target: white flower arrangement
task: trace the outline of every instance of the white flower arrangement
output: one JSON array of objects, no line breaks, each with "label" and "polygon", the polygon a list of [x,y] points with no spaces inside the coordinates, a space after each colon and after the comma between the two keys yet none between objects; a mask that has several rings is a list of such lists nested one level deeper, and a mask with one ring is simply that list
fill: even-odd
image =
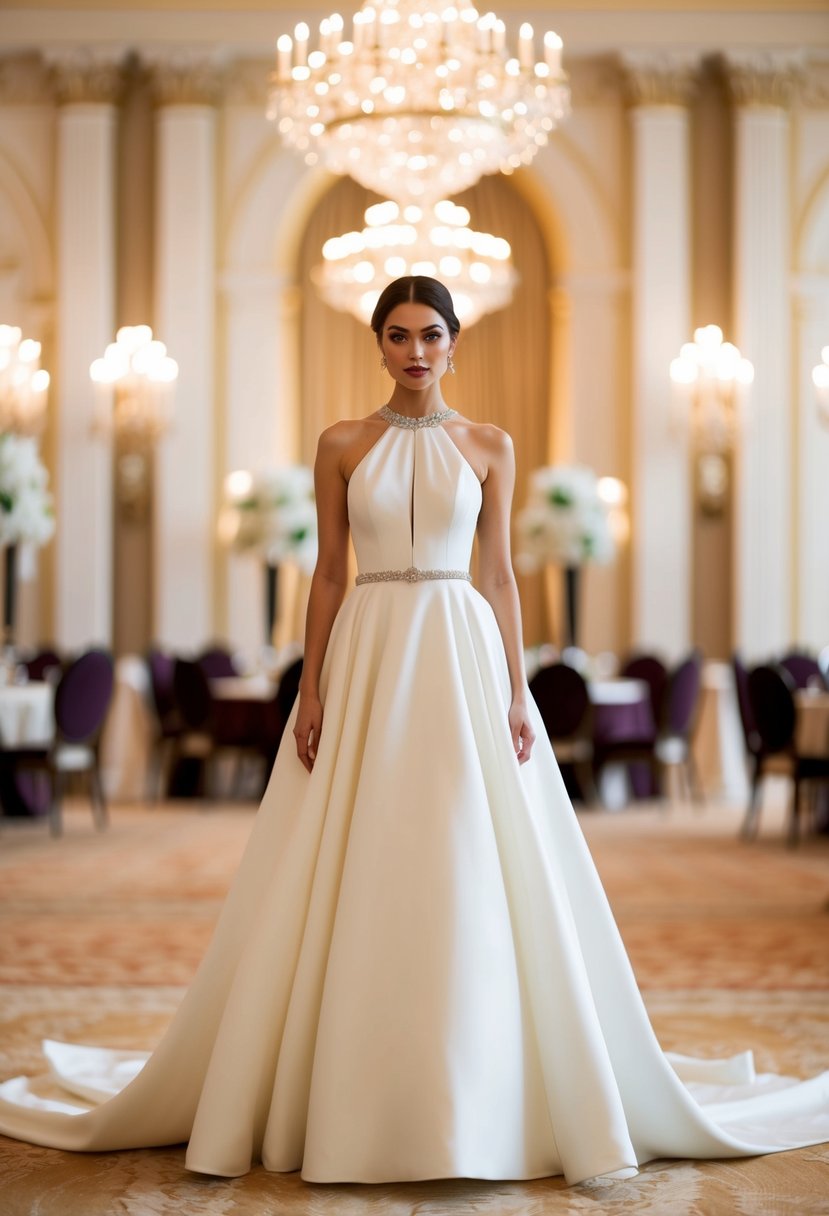
[{"label": "white flower arrangement", "polygon": [[519,541],[515,566],[523,572],[532,572],[549,563],[556,563],[566,567],[580,566],[586,562],[609,563],[615,555],[615,545],[607,506],[599,496],[597,476],[587,467],[558,465],[536,469],[530,477],[527,505],[516,517],[516,529]]},{"label": "white flower arrangement", "polygon": [[226,481],[226,500],[219,519],[219,536],[233,551],[253,553],[272,566],[290,560],[307,572],[313,570],[317,556],[317,523],[312,472],[307,466],[290,466],[264,471],[258,474],[234,473]]},{"label": "white flower arrangement", "polygon": [[36,439],[10,433],[0,434],[0,545],[6,546],[16,544],[36,548],[46,544],[54,534],[55,522],[51,495],[48,489],[48,473],[39,456]]}]

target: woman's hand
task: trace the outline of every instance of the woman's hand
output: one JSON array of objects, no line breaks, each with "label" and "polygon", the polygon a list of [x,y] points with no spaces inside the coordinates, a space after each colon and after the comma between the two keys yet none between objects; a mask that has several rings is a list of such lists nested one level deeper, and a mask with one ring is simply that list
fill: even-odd
[{"label": "woman's hand", "polygon": [[517,698],[512,701],[509,711],[508,720],[513,743],[519,765],[530,759],[531,752],[536,736],[529,722],[526,703],[522,698]]},{"label": "woman's hand", "polygon": [[293,733],[295,737],[298,757],[309,773],[311,772],[315,761],[321,730],[323,712],[321,703],[318,697],[300,693],[299,705]]}]

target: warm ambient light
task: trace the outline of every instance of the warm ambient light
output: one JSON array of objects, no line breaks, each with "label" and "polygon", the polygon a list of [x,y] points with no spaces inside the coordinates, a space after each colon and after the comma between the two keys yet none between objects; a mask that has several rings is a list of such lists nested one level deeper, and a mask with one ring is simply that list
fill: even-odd
[{"label": "warm ambient light", "polygon": [[50,379],[49,372],[39,367],[41,344],[33,339],[23,338],[21,328],[3,324],[0,328],[0,433],[10,432],[22,435],[37,435],[43,428],[46,416],[47,395]]}]

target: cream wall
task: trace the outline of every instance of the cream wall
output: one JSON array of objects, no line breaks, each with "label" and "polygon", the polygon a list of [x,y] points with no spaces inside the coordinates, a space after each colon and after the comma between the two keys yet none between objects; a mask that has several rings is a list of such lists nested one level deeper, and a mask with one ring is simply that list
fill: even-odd
[{"label": "cream wall", "polygon": [[[498,6],[512,27],[525,17],[561,31],[573,84],[573,115],[515,185],[529,197],[549,242],[556,359],[551,390],[551,458],[583,461],[630,484],[634,527],[630,550],[614,568],[587,572],[583,640],[590,650],[654,643],[673,656],[695,639],[700,572],[692,562],[693,506],[684,473],[688,454],[667,434],[655,444],[663,393],[668,409],[667,347],[698,318],[694,306],[694,218],[708,197],[705,147],[692,153],[694,88],[705,88],[703,66],[728,43],[749,54],[767,82],[776,70],[764,57],[769,45],[794,53],[794,85],[782,108],[787,132],[782,152],[788,215],[778,240],[784,255],[785,399],[774,406],[791,448],[778,482],[789,521],[766,578],[773,591],[767,603],[735,568],[703,570],[726,616],[734,603],[735,627],[718,633],[760,655],[793,641],[818,646],[829,640],[829,573],[824,538],[829,509],[829,433],[817,425],[808,373],[829,336],[829,18],[815,5],[785,6],[725,6],[719,11],[631,11],[605,3],[600,13],[545,4],[543,14],[509,3]],[[306,219],[329,182],[283,149],[263,116],[269,47],[296,14],[276,6],[229,15],[208,4],[205,14],[32,7],[0,12],[0,299],[12,320],[43,340],[56,385],[51,408],[62,410],[63,384],[79,385],[87,358],[59,344],[73,322],[56,281],[67,241],[66,204],[56,189],[62,107],[52,67],[57,51],[73,54],[75,97],[100,103],[100,57],[141,73],[153,138],[156,255],[164,264],[142,272],[172,354],[186,362],[177,433],[162,448],[155,533],[138,587],[122,568],[115,596],[120,638],[140,646],[146,613],[128,627],[133,597],[147,598],[158,640],[184,650],[219,635],[251,650],[259,642],[262,615],[260,575],[252,563],[225,555],[213,540],[221,480],[230,469],[295,458],[298,448],[298,302],[294,256]],[[79,499],[55,416],[44,443],[63,511],[57,541],[42,557],[38,582],[25,590],[25,639],[51,636],[66,645],[112,640],[108,622],[101,623],[100,587],[113,585],[113,553],[97,541],[89,578],[56,580],[55,571],[72,570],[88,539],[66,523]],[[641,130],[662,130],[664,117],[673,124],[668,139],[686,185],[661,179],[658,146],[642,160]],[[763,484],[751,484],[737,527],[756,539],[769,510]],[[724,289],[706,297],[731,300],[736,272],[733,256],[712,270]],[[666,221],[675,264],[662,263],[653,236],[655,220]],[[130,185],[129,123],[121,127],[121,192]],[[665,336],[656,341],[648,322],[667,307]],[[678,89],[675,58],[679,53],[692,81]],[[721,206],[712,219],[721,238],[731,228]],[[773,91],[751,103],[764,113],[779,100]],[[730,334],[738,318],[711,316]],[[762,261],[766,251],[757,245],[747,255]],[[116,90],[105,104],[123,104]]]}]

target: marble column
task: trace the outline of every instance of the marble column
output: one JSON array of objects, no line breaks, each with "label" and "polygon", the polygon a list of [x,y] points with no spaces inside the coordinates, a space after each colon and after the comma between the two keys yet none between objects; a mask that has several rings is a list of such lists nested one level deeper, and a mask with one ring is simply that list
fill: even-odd
[{"label": "marble column", "polygon": [[735,641],[748,660],[758,660],[779,652],[792,640],[794,592],[792,477],[794,407],[791,390],[790,216],[789,211],[791,138],[788,108],[797,82],[798,59],[790,55],[728,53],[726,60],[735,110],[735,159],[734,272],[735,340],[743,355],[754,363],[755,377],[735,463]]},{"label": "marble column", "polygon": [[109,646],[112,634],[112,457],[110,441],[92,437],[93,399],[88,367],[114,338],[115,304],[115,143],[121,52],[82,51],[50,56],[58,101],[56,186],[57,288],[57,335],[55,507],[56,511],[55,640],[62,650],[73,651],[94,643]]},{"label": "marble column", "polygon": [[157,446],[154,513],[154,635],[158,642],[179,652],[198,649],[213,636],[216,626],[214,608],[217,589],[215,572],[217,489],[216,462],[216,366],[215,321],[216,299],[216,102],[220,87],[220,75],[212,62],[186,53],[152,60],[157,98],[155,272],[154,330],[179,365],[173,426]]},{"label": "marble column", "polygon": [[691,643],[691,498],[688,442],[671,423],[669,366],[683,342],[689,340],[691,287],[690,168],[688,103],[694,85],[695,57],[684,54],[642,54],[623,56],[631,99],[633,179],[632,256],[632,368],[633,378],[631,534],[632,556],[632,638],[634,646],[675,658]]}]

